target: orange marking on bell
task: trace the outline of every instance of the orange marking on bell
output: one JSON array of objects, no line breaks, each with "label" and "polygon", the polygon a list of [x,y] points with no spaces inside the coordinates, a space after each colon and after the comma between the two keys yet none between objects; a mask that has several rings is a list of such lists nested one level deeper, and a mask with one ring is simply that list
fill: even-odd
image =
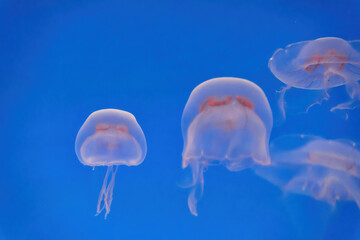
[{"label": "orange marking on bell", "polygon": [[238,96],[236,96],[236,100],[237,99],[239,103],[248,108],[253,110],[254,108],[254,106],[252,102],[248,99],[244,97]]},{"label": "orange marking on bell", "polygon": [[95,130],[96,128],[96,131],[102,131],[107,130],[111,127],[109,126],[111,125],[100,123],[96,126]]},{"label": "orange marking on bell", "polygon": [[204,110],[205,107],[208,102],[208,99],[207,99],[200,105],[199,110],[200,112]]},{"label": "orange marking on bell", "polygon": [[341,71],[344,67],[344,63],[341,63],[339,68]]},{"label": "orange marking on bell", "polygon": [[214,98],[215,97],[209,98],[208,102],[209,106],[219,106],[228,104],[231,100],[231,96],[227,96],[226,100],[220,101],[215,101]]},{"label": "orange marking on bell", "polygon": [[314,70],[321,64],[316,64],[314,65],[310,65],[305,67],[305,70],[309,72]]},{"label": "orange marking on bell", "polygon": [[323,57],[319,56],[313,56],[312,59],[316,60],[314,61],[320,62],[321,61]]},{"label": "orange marking on bell", "polygon": [[227,96],[225,100],[220,101],[216,101],[215,98],[216,98],[215,96],[211,96],[202,103],[199,108],[200,112],[204,110],[205,107],[208,103],[208,105],[213,107],[214,106],[219,106],[228,104],[231,100],[232,98],[231,96]]},{"label": "orange marking on bell", "polygon": [[[333,62],[329,59],[336,59],[334,60],[340,62],[341,62],[340,65],[339,69],[342,70],[344,67],[344,63],[348,60],[347,56],[338,54],[335,50],[329,50],[324,56],[320,56],[316,55],[309,58],[306,63],[307,64],[305,68],[304,69],[309,72],[314,70],[320,65],[325,65],[323,66],[327,67],[327,61]],[[313,63],[314,61],[318,63],[315,64]]]},{"label": "orange marking on bell", "polygon": [[[335,50],[329,50],[327,54],[327,55],[324,56],[325,60],[327,56],[328,57],[335,57],[335,59],[341,62],[346,62],[348,60],[347,56],[338,54]],[[345,63],[340,63],[343,64]]]},{"label": "orange marking on bell", "polygon": [[128,130],[126,126],[122,125],[117,125],[113,128],[115,128],[115,130],[120,131],[124,133],[128,132]]}]

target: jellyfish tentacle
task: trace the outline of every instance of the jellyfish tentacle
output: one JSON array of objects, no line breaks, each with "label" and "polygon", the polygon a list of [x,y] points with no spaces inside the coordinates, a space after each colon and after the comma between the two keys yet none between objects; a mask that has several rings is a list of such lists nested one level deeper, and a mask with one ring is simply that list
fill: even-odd
[{"label": "jellyfish tentacle", "polygon": [[349,110],[354,109],[358,107],[358,105],[354,105],[355,102],[357,102],[357,100],[360,100],[360,86],[359,82],[355,81],[349,81],[346,85],[346,90],[351,100],[347,102],[341,103],[330,109],[331,112],[333,112],[336,110]]},{"label": "jellyfish tentacle", "polygon": [[105,205],[106,209],[105,218],[105,220],[110,211],[110,207],[113,199],[113,191],[115,183],[115,178],[118,167],[119,166],[115,166],[115,171],[113,167],[111,170],[111,178],[109,183],[107,187],[106,194],[104,200]]},{"label": "jellyfish tentacle", "polygon": [[192,173],[192,181],[190,187],[195,186],[197,183],[198,178],[199,178],[200,169],[200,165],[199,161],[194,160],[190,160],[189,164],[190,164],[191,169]]},{"label": "jellyfish tentacle", "polygon": [[195,185],[192,188],[190,193],[188,197],[188,206],[191,213],[196,216],[198,215],[197,210],[197,204],[198,200],[202,197],[204,185],[204,179],[203,175],[204,167],[205,167],[203,163],[199,163],[198,161],[193,161],[191,162],[196,162],[198,163],[194,165],[198,165],[194,168],[192,168],[192,171],[198,171],[192,174],[197,177],[194,181],[195,181]]},{"label": "jellyfish tentacle", "polygon": [[108,181],[108,177],[111,170],[112,166],[109,166],[107,169],[106,174],[104,178],[102,187],[99,195],[97,207],[97,211],[96,216],[100,214],[105,207],[104,203],[103,205],[102,203],[106,190],[106,186]]},{"label": "jellyfish tentacle", "polygon": [[325,101],[327,101],[330,97],[329,92],[328,94],[329,85],[328,81],[332,73],[326,72],[324,76],[323,82],[324,88],[323,92],[323,96],[317,101],[308,106],[306,110],[306,112],[307,114],[309,110],[316,105],[320,105]]},{"label": "jellyfish tentacle", "polygon": [[337,110],[350,110],[355,108],[358,106],[353,106],[353,105],[355,102],[355,100],[353,99],[347,102],[341,103],[331,108],[330,111],[333,112]]},{"label": "jellyfish tentacle", "polygon": [[189,188],[193,187],[196,183],[199,165],[199,163],[198,162],[193,160],[194,159],[184,159],[183,157],[183,160],[182,167],[185,168],[190,171],[190,176],[188,177],[184,180],[179,183],[177,183],[179,187],[184,188]]},{"label": "jellyfish tentacle", "polygon": [[309,105],[306,110],[305,113],[308,113],[309,110],[316,105],[321,105],[324,101],[328,100],[328,96],[327,98],[328,95],[326,91],[324,95],[323,93],[323,97],[322,97],[317,101]]},{"label": "jellyfish tentacle", "polygon": [[325,72],[324,81],[323,79],[324,83],[324,100],[328,100],[330,96],[328,92],[329,88],[330,88],[329,85],[329,78],[330,78],[332,74],[327,72],[326,74]]},{"label": "jellyfish tentacle", "polygon": [[280,109],[280,111],[284,119],[286,119],[285,105],[286,103],[285,99],[285,95],[286,91],[287,91],[292,87],[288,85],[288,86],[283,87],[280,91],[277,92],[281,94],[280,95],[278,101],[278,105]]},{"label": "jellyfish tentacle", "polygon": [[346,85],[346,90],[348,94],[351,97],[349,98],[360,100],[360,85],[358,81],[349,81]]},{"label": "jellyfish tentacle", "polygon": [[[97,207],[97,211],[96,216],[100,214],[104,209],[106,209],[105,218],[105,220],[110,211],[111,203],[113,199],[113,190],[115,182],[115,177],[118,167],[119,166],[108,166],[107,170],[99,196]],[[111,176],[110,180],[108,180],[110,175],[112,175]]]}]

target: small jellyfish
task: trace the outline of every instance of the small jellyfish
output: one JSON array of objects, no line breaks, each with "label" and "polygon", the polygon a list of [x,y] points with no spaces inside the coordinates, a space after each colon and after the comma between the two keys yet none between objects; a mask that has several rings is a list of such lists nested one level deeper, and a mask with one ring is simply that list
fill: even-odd
[{"label": "small jellyfish", "polygon": [[329,99],[328,89],[343,85],[345,85],[347,93],[351,99],[349,102],[341,103],[330,109],[333,111],[340,109],[350,109],[354,108],[353,104],[360,99],[360,85],[358,81],[360,80],[360,41],[346,41],[342,39],[333,37],[327,37],[309,41],[305,41],[296,43],[289,45],[284,49],[278,49],[269,60],[269,67],[272,73],[281,81],[287,85],[280,91],[279,106],[284,118],[285,118],[284,97],[286,91],[292,87],[301,89],[316,90],[323,90],[324,92],[322,99],[310,105],[308,109],[316,104],[321,104],[323,100]]},{"label": "small jellyfish", "polygon": [[115,109],[103,109],[92,113],[86,120],[80,129],[76,137],[75,148],[76,154],[79,160],[83,165],[87,165],[92,167],[101,166],[107,166],[107,170],[99,196],[97,207],[97,215],[101,213],[104,208],[106,210],[105,219],[108,215],[113,197],[113,190],[115,182],[115,176],[119,165],[136,166],[142,163],[146,155],[147,147],[145,137],[141,128],[132,114],[128,112]]},{"label": "small jellyfish", "polygon": [[263,91],[256,84],[244,79],[225,77],[212,79],[204,82],[195,88],[192,92],[185,107],[182,117],[182,132],[184,140],[184,147],[182,155],[183,160],[182,165],[183,168],[190,166],[192,173],[192,181],[191,185],[192,189],[188,198],[188,205],[190,210],[193,215],[197,215],[196,203],[201,198],[204,183],[203,172],[209,165],[221,164],[231,171],[238,171],[256,164],[266,165],[270,164],[268,144],[273,122],[272,113],[267,99]]},{"label": "small jellyfish", "polygon": [[272,161],[270,166],[264,167],[256,167],[255,172],[260,176],[266,179],[270,182],[282,188],[283,191],[293,193],[306,195],[318,200],[324,201],[334,206],[337,201],[355,201],[359,208],[360,206],[360,151],[357,145],[353,142],[346,140],[329,140],[313,136],[299,135],[301,136],[286,136],[279,139],[272,143],[270,148]]}]

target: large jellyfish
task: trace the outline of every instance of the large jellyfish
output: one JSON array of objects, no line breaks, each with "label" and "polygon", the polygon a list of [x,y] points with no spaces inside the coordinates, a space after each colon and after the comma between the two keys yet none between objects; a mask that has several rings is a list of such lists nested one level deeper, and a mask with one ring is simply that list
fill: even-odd
[{"label": "large jellyfish", "polygon": [[192,173],[192,189],[188,198],[188,205],[190,210],[193,215],[197,215],[197,210],[196,205],[202,194],[204,185],[203,172],[206,167],[210,165],[219,164],[224,165],[229,171],[238,171],[251,166],[254,164],[266,165],[270,164],[268,144],[273,122],[272,113],[267,99],[264,93],[256,84],[244,79],[226,77],[212,79],[202,83],[193,90],[186,104],[182,117],[182,130],[184,141],[184,147],[182,155],[183,159],[182,164],[183,169],[190,166]]},{"label": "large jellyfish", "polygon": [[351,109],[355,107],[354,103],[360,99],[360,85],[358,81],[360,78],[360,41],[346,41],[342,39],[333,37],[327,37],[309,41],[305,41],[296,43],[289,45],[284,49],[278,49],[269,60],[269,67],[272,73],[281,81],[287,85],[281,90],[281,94],[279,100],[279,105],[284,118],[285,118],[284,97],[286,91],[292,87],[296,88],[314,90],[323,90],[324,92],[322,99],[309,106],[308,109],[315,104],[319,104],[324,100],[329,99],[328,89],[344,85],[351,100],[347,102],[339,104],[331,109],[331,111],[338,109]]},{"label": "large jellyfish", "polygon": [[258,175],[278,186],[285,192],[307,195],[317,200],[324,201],[334,206],[337,201],[355,201],[360,208],[360,151],[358,145],[348,140],[329,140],[314,136],[298,135],[281,137],[272,143],[270,148],[272,161],[270,166],[264,167],[256,167],[255,170]]},{"label": "large jellyfish", "polygon": [[109,212],[112,200],[113,190],[115,182],[115,176],[119,165],[136,166],[142,163],[146,155],[147,147],[145,137],[141,128],[132,114],[128,112],[115,109],[103,109],[92,113],[86,120],[80,129],[77,135],[75,145],[75,150],[78,158],[81,163],[92,167],[101,166],[107,166],[107,170],[99,196],[97,207],[97,215],[101,213],[105,208],[105,220]]}]

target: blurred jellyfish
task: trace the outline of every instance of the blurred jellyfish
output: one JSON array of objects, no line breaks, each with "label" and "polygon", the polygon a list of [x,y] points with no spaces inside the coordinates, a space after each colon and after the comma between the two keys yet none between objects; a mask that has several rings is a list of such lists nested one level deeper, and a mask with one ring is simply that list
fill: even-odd
[{"label": "blurred jellyfish", "polygon": [[323,90],[324,92],[322,99],[310,105],[308,109],[316,104],[321,104],[321,101],[329,99],[328,89],[343,85],[345,85],[346,89],[351,101],[345,103],[341,103],[331,109],[331,111],[339,109],[352,109],[355,101],[360,99],[360,85],[358,81],[360,78],[360,41],[346,41],[342,39],[333,37],[327,37],[309,41],[300,42],[289,45],[284,49],[278,49],[269,60],[269,67],[272,73],[281,81],[287,85],[280,92],[279,105],[284,118],[285,118],[284,99],[285,92],[292,87],[301,89],[316,90]]},{"label": "blurred jellyfish", "polygon": [[105,208],[106,210],[105,219],[110,210],[116,173],[119,165],[136,166],[142,163],[145,157],[147,149],[146,141],[142,130],[133,115],[128,112],[115,109],[104,109],[92,113],[86,120],[80,129],[77,135],[75,145],[75,149],[78,159],[82,164],[94,167],[99,166],[107,166],[107,170],[99,196],[97,207],[97,216]]},{"label": "blurred jellyfish", "polygon": [[223,164],[229,171],[238,171],[256,164],[266,165],[270,164],[268,144],[273,122],[272,113],[267,99],[263,91],[255,84],[245,79],[233,78],[217,78],[206,81],[195,88],[192,92],[185,107],[182,117],[182,130],[184,141],[182,168],[190,166],[192,173],[192,189],[188,198],[189,209],[193,215],[197,215],[196,203],[200,198],[202,194],[204,181],[203,176],[204,168],[210,165]]},{"label": "blurred jellyfish", "polygon": [[360,208],[360,151],[357,145],[353,142],[346,140],[329,140],[313,136],[299,135],[301,136],[287,136],[280,138],[272,143],[270,148],[272,161],[270,166],[264,167],[256,167],[255,170],[258,175],[266,179],[272,183],[282,188],[283,192],[288,192],[307,195],[317,200],[324,201],[334,206],[337,200],[348,201],[355,201]]}]

